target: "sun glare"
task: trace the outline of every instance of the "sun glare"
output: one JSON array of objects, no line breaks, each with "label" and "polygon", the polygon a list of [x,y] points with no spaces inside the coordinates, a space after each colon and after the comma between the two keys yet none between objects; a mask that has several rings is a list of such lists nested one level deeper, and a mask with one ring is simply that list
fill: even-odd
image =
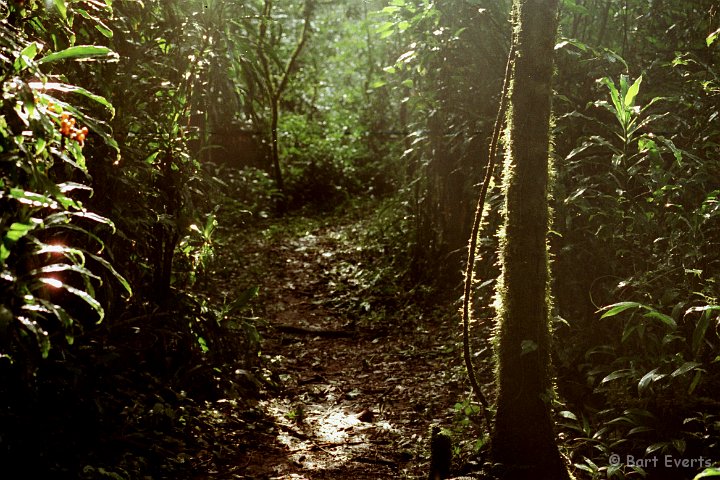
[{"label": "sun glare", "polygon": [[62,288],[63,284],[61,281],[55,278],[51,277],[46,277],[41,279],[44,283],[55,288]]}]

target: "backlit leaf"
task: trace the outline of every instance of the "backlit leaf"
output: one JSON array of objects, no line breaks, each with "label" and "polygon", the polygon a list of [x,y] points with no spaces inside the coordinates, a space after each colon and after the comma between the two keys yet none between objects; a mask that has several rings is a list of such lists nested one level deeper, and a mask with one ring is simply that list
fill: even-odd
[{"label": "backlit leaf", "polygon": [[67,8],[65,0],[54,0],[54,4],[58,12],[63,19],[67,19]]},{"label": "backlit leaf", "polygon": [[695,476],[693,480],[699,480],[705,478],[716,477],[720,477],[720,468],[707,468],[702,472]]},{"label": "backlit leaf", "polygon": [[706,44],[708,47],[712,45],[717,39],[720,35],[720,28],[719,28],[706,37]]},{"label": "backlit leaf", "polygon": [[600,311],[607,310],[600,318],[604,318],[614,316],[626,310],[633,308],[638,308],[644,306],[637,302],[620,302],[614,304],[603,307]]},{"label": "backlit leaf", "polygon": [[643,391],[652,383],[665,377],[667,374],[661,374],[657,373],[658,368],[656,368],[648,372],[642,377],[638,383],[638,391],[639,393]]},{"label": "backlit leaf", "polygon": [[617,379],[622,378],[628,377],[632,375],[632,371],[628,369],[621,369],[623,370],[618,370],[611,373],[602,379],[600,383],[606,383]]},{"label": "backlit leaf", "polygon": [[624,105],[627,109],[635,104],[635,100],[639,92],[641,81],[642,83],[642,76],[639,76],[635,81],[629,88],[624,98]]},{"label": "backlit leaf", "polygon": [[42,64],[54,62],[62,60],[86,60],[104,57],[109,58],[116,58],[117,54],[107,47],[95,45],[77,45],[55,52],[49,54],[41,58],[38,62]]},{"label": "backlit leaf", "polygon": [[94,310],[99,316],[97,323],[101,323],[104,318],[104,310],[99,302],[91,295],[89,293],[62,282],[60,282],[56,279],[52,278],[41,278],[40,281],[41,282],[55,288],[62,288],[82,300]]}]

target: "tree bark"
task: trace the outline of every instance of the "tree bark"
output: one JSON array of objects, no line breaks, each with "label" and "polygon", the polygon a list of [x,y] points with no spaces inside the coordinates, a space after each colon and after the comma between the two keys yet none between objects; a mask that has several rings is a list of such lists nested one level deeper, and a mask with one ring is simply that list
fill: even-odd
[{"label": "tree bark", "polygon": [[498,393],[497,410],[492,438],[492,455],[495,462],[503,464],[501,479],[540,479],[557,480],[568,479],[569,475],[557,448],[549,403],[553,395],[550,371],[549,294],[549,270],[547,244],[549,225],[548,193],[549,173],[549,131],[551,110],[553,55],[557,24],[557,0],[514,0],[514,31],[516,46],[516,57],[513,65],[508,116],[507,151],[504,168],[505,209],[500,251],[502,267],[501,279],[498,288],[498,309],[499,329],[496,340],[498,368],[497,373]]}]

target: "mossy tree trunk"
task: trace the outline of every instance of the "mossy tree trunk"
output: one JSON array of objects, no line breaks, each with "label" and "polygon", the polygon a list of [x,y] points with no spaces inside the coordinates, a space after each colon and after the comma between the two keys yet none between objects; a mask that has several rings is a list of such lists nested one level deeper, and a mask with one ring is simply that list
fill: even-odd
[{"label": "mossy tree trunk", "polygon": [[552,396],[549,344],[549,270],[547,244],[549,225],[548,191],[549,177],[549,127],[550,123],[553,67],[552,62],[556,32],[557,0],[514,0],[514,31],[516,46],[516,56],[512,70],[508,119],[507,153],[504,169],[505,208],[501,247],[502,273],[498,291],[497,374],[498,390],[497,411],[492,437],[493,460],[506,466],[501,470],[503,479],[527,478],[560,480],[569,478],[555,441],[554,426],[549,403]]}]

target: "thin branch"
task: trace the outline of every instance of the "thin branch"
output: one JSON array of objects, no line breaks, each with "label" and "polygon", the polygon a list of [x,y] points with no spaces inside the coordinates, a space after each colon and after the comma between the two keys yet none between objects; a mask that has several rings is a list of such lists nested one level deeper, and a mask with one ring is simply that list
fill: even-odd
[{"label": "thin branch", "polygon": [[304,21],[303,28],[300,39],[284,69],[283,75],[279,83],[275,89],[275,97],[278,101],[286,88],[289,80],[290,75],[300,54],[301,53],[309,35],[311,14],[311,7],[310,2],[313,0],[306,0],[304,11]]}]

